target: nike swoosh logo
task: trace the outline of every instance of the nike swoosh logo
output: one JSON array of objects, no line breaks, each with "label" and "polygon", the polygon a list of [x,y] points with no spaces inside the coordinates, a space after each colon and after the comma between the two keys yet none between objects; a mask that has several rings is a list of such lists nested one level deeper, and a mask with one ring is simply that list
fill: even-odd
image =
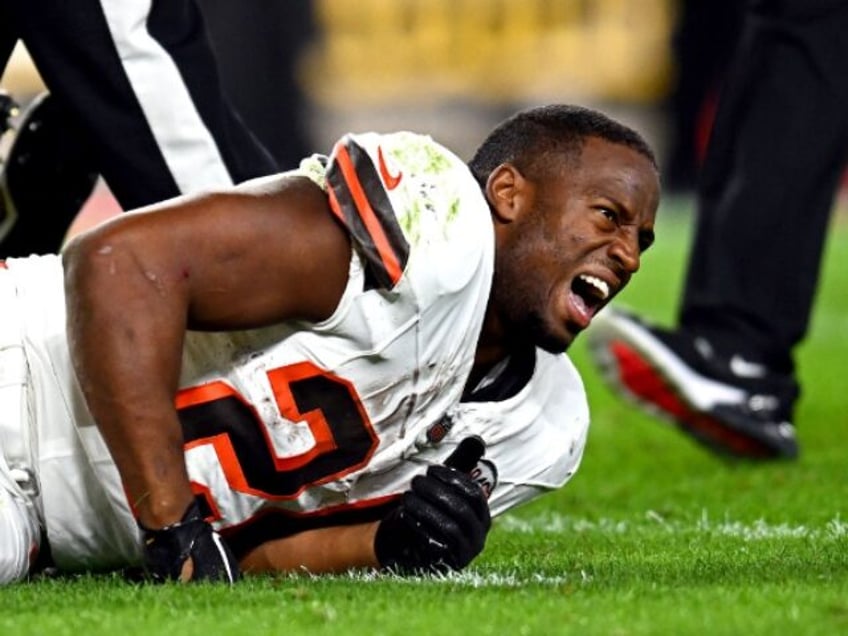
[{"label": "nike swoosh logo", "polygon": [[398,187],[401,181],[403,174],[401,170],[396,175],[392,175],[387,168],[381,145],[378,149],[378,161],[379,171],[382,178],[387,189],[391,191]]},{"label": "nike swoosh logo", "polygon": [[731,371],[739,377],[748,378],[763,378],[767,374],[767,370],[765,366],[761,364],[748,361],[737,355],[733,355],[730,360],[729,365]]}]

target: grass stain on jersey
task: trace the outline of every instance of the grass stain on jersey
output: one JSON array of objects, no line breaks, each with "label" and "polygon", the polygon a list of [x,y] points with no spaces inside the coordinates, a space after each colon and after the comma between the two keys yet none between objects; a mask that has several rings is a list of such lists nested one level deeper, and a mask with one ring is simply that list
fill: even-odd
[{"label": "grass stain on jersey", "polygon": [[429,137],[410,133],[399,133],[398,136],[402,138],[402,142],[391,149],[390,153],[402,163],[417,173],[437,175],[445,172],[451,169],[452,164],[439,145]]}]

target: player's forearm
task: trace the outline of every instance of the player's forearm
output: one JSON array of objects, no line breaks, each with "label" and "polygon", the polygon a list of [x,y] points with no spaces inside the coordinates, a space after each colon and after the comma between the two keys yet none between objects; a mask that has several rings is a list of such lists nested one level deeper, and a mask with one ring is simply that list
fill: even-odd
[{"label": "player's forearm", "polygon": [[182,446],[182,434],[173,404],[178,379],[185,310],[180,304],[180,290],[157,272],[146,269],[131,246],[110,239],[107,232],[103,238],[70,246],[65,255],[69,346],[77,377],[89,408],[110,450],[140,521],[148,527],[157,527],[179,520],[191,499]]},{"label": "player's forearm", "polygon": [[374,538],[378,522],[347,526],[340,526],[307,531],[282,539],[267,542],[247,554],[241,561],[243,571],[252,573],[307,571],[311,573],[337,573],[356,568],[378,568],[379,564],[374,553]]}]

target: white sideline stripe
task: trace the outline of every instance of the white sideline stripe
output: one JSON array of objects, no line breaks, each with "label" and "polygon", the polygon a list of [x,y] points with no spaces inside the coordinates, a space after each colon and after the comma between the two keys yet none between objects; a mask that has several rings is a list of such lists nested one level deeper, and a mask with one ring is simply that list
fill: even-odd
[{"label": "white sideline stripe", "polygon": [[726,519],[716,521],[710,519],[706,512],[694,523],[667,520],[654,511],[648,510],[642,520],[616,520],[608,519],[590,520],[560,515],[546,515],[528,519],[522,519],[509,515],[497,519],[497,528],[501,531],[523,534],[539,533],[546,534],[587,533],[615,534],[622,535],[660,528],[666,532],[736,537],[750,541],[790,538],[834,540],[848,537],[848,523],[838,516],[819,526],[814,527],[784,523],[773,524],[761,519],[750,522],[737,521]]},{"label": "white sideline stripe", "polygon": [[146,27],[146,20],[151,8],[152,0],[101,0],[101,4],[122,64],[166,163],[182,193],[195,192],[233,184],[232,180],[217,146],[210,132],[203,122],[175,63],[165,49],[151,36]]},{"label": "white sideline stripe", "polygon": [[651,360],[653,364],[691,406],[699,410],[707,410],[720,403],[737,403],[745,400],[745,393],[740,389],[711,380],[693,372],[683,364],[643,328],[628,320],[617,319],[615,312],[602,312],[596,318],[588,335],[599,348],[607,349],[611,340],[622,340],[639,351],[642,355]]}]

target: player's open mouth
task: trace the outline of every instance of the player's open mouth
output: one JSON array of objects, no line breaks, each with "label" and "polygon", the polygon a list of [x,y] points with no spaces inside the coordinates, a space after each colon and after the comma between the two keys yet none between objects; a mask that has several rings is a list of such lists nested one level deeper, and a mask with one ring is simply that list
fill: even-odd
[{"label": "player's open mouth", "polygon": [[586,328],[596,312],[603,306],[610,296],[610,287],[607,282],[597,277],[586,274],[581,274],[573,279],[569,296],[571,306],[576,310],[578,321],[579,326]]}]

